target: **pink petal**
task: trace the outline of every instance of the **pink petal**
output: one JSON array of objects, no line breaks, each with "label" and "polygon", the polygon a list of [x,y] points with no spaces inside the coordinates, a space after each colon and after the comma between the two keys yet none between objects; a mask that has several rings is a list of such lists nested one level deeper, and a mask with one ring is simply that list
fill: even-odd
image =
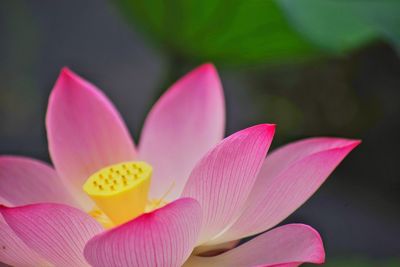
[{"label": "pink petal", "polygon": [[95,237],[89,241],[85,248],[84,254],[88,262],[93,266],[139,266],[144,267],[161,266],[180,266],[189,256],[197,239],[200,227],[201,217],[201,209],[199,205],[195,200],[188,198],[178,200],[150,213],[145,214],[125,224]]},{"label": "pink petal", "polygon": [[60,176],[71,184],[75,190],[74,194],[80,198],[82,205],[87,204],[88,199],[82,189],[82,185],[89,176],[101,168],[119,162],[135,159],[135,149],[125,124],[111,102],[93,85],[78,76],[64,67],[59,77],[50,96],[46,120],[49,148],[54,165]]},{"label": "pink petal", "polygon": [[12,204],[8,201],[0,196],[0,205],[12,206]]},{"label": "pink petal", "polygon": [[261,170],[242,215],[228,231],[215,242],[224,242],[237,239],[264,231],[276,225],[288,216],[306,201],[321,185],[348,153],[358,145],[361,141],[335,138],[314,138],[292,143],[272,153],[266,160]]},{"label": "pink petal", "polygon": [[154,106],[146,119],[140,141],[140,157],[154,166],[153,181],[150,194],[157,199],[167,192],[172,185],[172,190],[168,195],[168,199],[176,199],[182,191],[185,183],[189,176],[190,172],[198,160],[211,148],[223,138],[225,121],[224,97],[221,84],[216,70],[212,64],[205,64],[186,75],[172,86],[158,101]]},{"label": "pink petal", "polygon": [[62,181],[52,167],[43,162],[28,158],[16,156],[0,156],[0,196],[8,203],[0,202],[3,204],[9,204],[17,206],[41,202],[53,202],[74,205],[75,202],[66,189]]},{"label": "pink petal", "polygon": [[197,246],[193,252],[192,254],[194,255],[203,256],[214,256],[222,253],[226,251],[230,250],[239,245],[240,241],[241,240],[235,240],[230,242],[215,244],[217,245],[207,246]]},{"label": "pink petal", "polygon": [[222,231],[234,221],[239,215],[252,188],[272,140],[275,129],[275,125],[262,124],[245,129],[234,134],[228,137],[221,142],[202,159],[196,166],[191,174],[183,192],[183,196],[191,197],[197,199],[203,208],[203,225],[199,244],[209,240]]},{"label": "pink petal", "polygon": [[31,249],[20,239],[16,235],[13,231],[4,220],[2,215],[0,215],[0,262],[2,262],[12,266],[45,266],[50,265],[35,252]]},{"label": "pink petal", "polygon": [[102,227],[97,222],[84,212],[68,206],[59,204],[32,204],[34,205],[22,206],[14,208],[0,207],[0,212],[8,224],[20,239],[32,249],[48,261],[57,266],[86,266],[87,264],[83,256],[83,249],[86,242],[92,237],[102,231]]},{"label": "pink petal", "polygon": [[281,267],[296,266],[306,262],[320,264],[324,262],[325,258],[325,254],[322,241],[318,232],[309,226],[301,224],[289,224],[274,229],[261,235],[238,247],[217,256],[211,257],[202,257],[196,256],[192,257],[185,263],[184,267],[227,267],[260,266]]}]

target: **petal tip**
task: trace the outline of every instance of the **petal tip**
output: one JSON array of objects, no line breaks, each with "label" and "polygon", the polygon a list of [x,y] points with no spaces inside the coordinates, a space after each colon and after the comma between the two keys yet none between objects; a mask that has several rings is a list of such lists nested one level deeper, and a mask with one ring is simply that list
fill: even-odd
[{"label": "petal tip", "polygon": [[265,124],[260,124],[262,125],[268,130],[275,130],[276,128],[276,124],[264,123]]},{"label": "petal tip", "polygon": [[313,253],[311,253],[311,257],[307,262],[313,263],[316,264],[323,264],[325,261],[325,251],[322,238],[318,231],[309,225],[300,223],[292,223],[294,224],[290,224],[290,226],[300,229],[302,228],[313,235],[315,241],[311,244],[311,247],[313,247]]},{"label": "petal tip", "polygon": [[62,68],[60,72],[59,79],[64,80],[74,80],[79,79],[78,75],[74,72],[68,67],[66,67],[66,66]]},{"label": "petal tip", "polygon": [[219,83],[220,83],[218,72],[214,64],[210,63],[204,63],[196,68],[190,72],[185,76],[200,77],[210,79]]},{"label": "petal tip", "polygon": [[326,144],[326,146],[322,146],[322,149],[315,152],[329,150],[341,150],[350,152],[351,151],[363,142],[359,139],[351,139],[336,137],[312,137],[314,138],[309,138],[301,140],[293,143],[297,143],[300,144],[302,143],[307,144],[305,143],[311,144],[315,143],[316,144]]},{"label": "petal tip", "polygon": [[359,139],[343,139],[346,141],[343,145],[338,147],[338,149],[343,150],[347,150],[349,154],[352,150],[361,144],[363,142]]},{"label": "petal tip", "polygon": [[[68,90],[69,91],[73,89],[78,88],[89,89],[90,87],[90,83],[88,82],[83,78],[69,68],[64,66],[61,70],[54,87],[52,92],[61,90],[62,91]],[[78,87],[75,85],[79,85]]]},{"label": "petal tip", "polygon": [[362,143],[362,140],[360,139],[354,139],[356,140],[352,140],[352,144],[353,148],[354,148],[358,146]]},{"label": "petal tip", "polygon": [[61,68],[60,74],[63,75],[70,75],[68,74],[72,73],[72,71],[69,67],[65,66]]},{"label": "petal tip", "polygon": [[315,258],[312,263],[321,264],[325,262],[325,251],[322,238],[318,231],[312,227],[308,225],[304,224],[297,224],[298,226],[306,228],[314,235],[317,241],[316,243],[315,252]]},{"label": "petal tip", "polygon": [[204,72],[208,72],[217,73],[217,70],[214,64],[210,62],[207,62],[203,64],[199,66],[198,66],[196,70],[200,72],[200,71]]},{"label": "petal tip", "polygon": [[274,134],[276,127],[276,125],[274,124],[262,123],[264,124],[260,124],[252,126],[248,128],[246,128],[250,131],[258,131],[262,132],[266,134]]},{"label": "petal tip", "polygon": [[61,70],[59,75],[56,81],[50,96],[49,103],[53,99],[54,95],[60,94],[55,92],[62,92],[66,90],[67,89],[72,87],[71,84],[72,83],[76,82],[77,78],[77,75],[71,71],[68,67],[63,67]]}]

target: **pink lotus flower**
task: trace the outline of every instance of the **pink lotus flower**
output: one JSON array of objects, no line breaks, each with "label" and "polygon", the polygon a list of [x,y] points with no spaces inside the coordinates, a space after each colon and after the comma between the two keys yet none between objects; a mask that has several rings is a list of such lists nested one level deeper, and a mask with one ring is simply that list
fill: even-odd
[{"label": "pink lotus flower", "polygon": [[141,266],[297,266],[304,262],[324,263],[324,249],[320,236],[312,227],[301,224],[288,224],[273,229],[236,248],[237,240],[269,230],[283,220],[310,197],[351,150],[358,145],[359,141],[334,138],[316,138],[299,141],[281,148],[265,158],[273,137],[275,126],[268,124],[257,125],[238,132],[222,140],[224,131],[224,98],[218,74],[212,65],[206,64],[188,74],[169,89],[153,107],[145,122],[139,147],[135,148],[124,122],[110,101],[95,87],[66,68],[62,71],[51,94],[46,119],[49,149],[54,168],[37,160],[15,156],[0,156],[0,200],[5,206],[0,207],[0,261],[11,265],[22,266]]}]

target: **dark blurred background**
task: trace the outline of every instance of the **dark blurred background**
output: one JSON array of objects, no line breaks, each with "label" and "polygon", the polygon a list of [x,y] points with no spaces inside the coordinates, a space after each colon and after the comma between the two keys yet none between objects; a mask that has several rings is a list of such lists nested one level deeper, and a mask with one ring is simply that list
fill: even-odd
[{"label": "dark blurred background", "polygon": [[315,0],[293,1],[284,0],[268,1],[161,1],[95,0],[87,1],[23,1],[1,0],[0,8],[0,153],[27,155],[49,161],[46,142],[44,120],[48,95],[62,67],[67,66],[97,85],[110,97],[124,117],[132,133],[137,141],[146,114],[159,95],[175,80],[189,70],[206,61],[213,61],[220,72],[227,100],[227,135],[255,123],[276,123],[278,127],[273,147],[304,137],[315,136],[337,136],[362,139],[363,143],[341,165],[316,194],[286,221],[308,223],[320,231],[326,246],[328,266],[400,266],[400,175],[397,168],[400,161],[400,59],[400,1],[319,1]]}]

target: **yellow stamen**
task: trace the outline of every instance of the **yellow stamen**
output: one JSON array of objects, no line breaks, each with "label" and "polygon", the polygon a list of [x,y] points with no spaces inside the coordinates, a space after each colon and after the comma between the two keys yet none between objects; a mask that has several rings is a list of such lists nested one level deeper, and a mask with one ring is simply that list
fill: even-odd
[{"label": "yellow stamen", "polygon": [[142,214],[145,210],[152,172],[152,167],[144,162],[125,162],[104,168],[89,177],[82,189],[94,200],[96,204],[110,219],[116,226],[128,221]]},{"label": "yellow stamen", "polygon": [[146,206],[145,211],[148,212],[152,211],[152,210],[160,208],[164,206],[168,203],[165,199],[175,186],[175,182],[174,180],[168,189],[163,195],[160,199],[153,199],[149,200]]},{"label": "yellow stamen", "polygon": [[113,227],[114,225],[112,221],[100,210],[96,208],[89,212],[89,216],[90,215],[100,223],[105,229],[109,229]]}]

